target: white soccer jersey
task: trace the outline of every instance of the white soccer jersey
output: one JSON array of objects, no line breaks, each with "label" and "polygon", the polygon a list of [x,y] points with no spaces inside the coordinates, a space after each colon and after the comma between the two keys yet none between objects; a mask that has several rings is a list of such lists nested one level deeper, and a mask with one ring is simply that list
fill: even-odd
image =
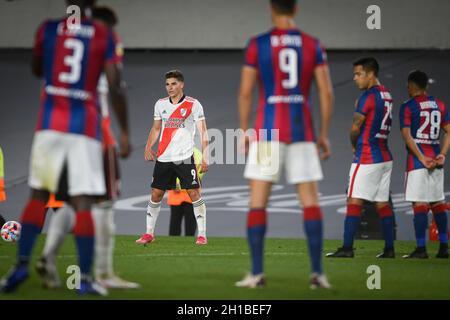
[{"label": "white soccer jersey", "polygon": [[157,156],[157,160],[161,162],[171,162],[180,161],[188,158],[193,155],[194,139],[196,127],[196,121],[205,120],[203,108],[199,101],[191,97],[185,96],[178,104],[171,104],[169,97],[157,101],[155,105],[154,116],[154,120],[162,120],[162,130],[159,142]]}]

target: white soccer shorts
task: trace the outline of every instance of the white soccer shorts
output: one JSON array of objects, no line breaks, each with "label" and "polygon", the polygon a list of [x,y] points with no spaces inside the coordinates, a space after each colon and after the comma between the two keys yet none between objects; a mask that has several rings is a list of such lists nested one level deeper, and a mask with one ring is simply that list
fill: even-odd
[{"label": "white soccer shorts", "polygon": [[349,181],[347,195],[350,198],[363,199],[368,201],[383,202],[389,201],[390,182],[393,164],[393,161],[371,164],[363,164],[353,163],[350,170],[349,177]]},{"label": "white soccer shorts", "polygon": [[65,133],[52,130],[43,130],[35,133],[31,153],[29,184],[31,188],[50,191],[56,193],[65,162],[67,166],[68,190],[69,196],[86,195],[102,195],[106,193],[105,184],[101,142],[96,140],[79,134]]},{"label": "white soccer shorts", "polygon": [[286,179],[289,184],[297,184],[322,180],[323,176],[317,149],[315,143],[311,142],[299,142],[288,144],[282,143],[275,141],[255,141],[250,144],[248,157],[244,173],[244,177],[248,179],[266,181],[276,183],[280,180],[282,168],[286,167]]},{"label": "white soccer shorts", "polygon": [[405,178],[405,184],[406,188],[405,195],[405,200],[412,202],[437,202],[445,199],[444,190],[444,169],[437,169],[431,170],[425,169],[418,169],[407,172]]}]

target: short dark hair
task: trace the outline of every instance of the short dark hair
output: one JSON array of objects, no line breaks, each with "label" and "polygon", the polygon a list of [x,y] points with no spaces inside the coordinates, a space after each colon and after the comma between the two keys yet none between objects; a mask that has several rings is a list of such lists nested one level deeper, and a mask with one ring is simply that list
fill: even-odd
[{"label": "short dark hair", "polygon": [[271,0],[271,5],[274,10],[279,14],[284,14],[291,15],[295,13],[296,0]]},{"label": "short dark hair", "polygon": [[165,79],[174,78],[181,82],[184,82],[184,77],[181,71],[174,69],[176,70],[171,70],[166,73],[165,75]]},{"label": "short dark hair", "polygon": [[82,8],[83,9],[90,8],[94,6],[96,1],[97,0],[66,0],[66,3],[69,5],[76,5]]},{"label": "short dark hair", "polygon": [[104,6],[100,6],[102,7],[95,7],[92,11],[92,18],[100,20],[112,27],[113,26],[114,26],[118,23],[118,19],[116,14],[111,8]]},{"label": "short dark hair", "polygon": [[422,71],[418,70],[413,70],[415,71],[410,72],[408,76],[408,82],[411,82],[415,84],[421,89],[426,89],[428,84],[429,79],[426,73]]},{"label": "short dark hair", "polygon": [[362,58],[355,61],[353,64],[354,68],[356,66],[362,66],[365,71],[368,72],[372,71],[375,75],[377,78],[379,71],[379,65],[376,59],[372,57],[365,57],[367,58]]}]

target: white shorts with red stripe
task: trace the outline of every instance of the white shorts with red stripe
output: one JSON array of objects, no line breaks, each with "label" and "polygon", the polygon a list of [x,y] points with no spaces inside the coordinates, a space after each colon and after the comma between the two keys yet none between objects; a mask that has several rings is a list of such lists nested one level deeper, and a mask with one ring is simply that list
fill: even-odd
[{"label": "white shorts with red stripe", "polygon": [[347,196],[350,198],[361,199],[374,202],[387,202],[389,199],[390,184],[393,161],[371,164],[365,164],[353,163],[350,170],[349,179],[349,184],[347,192]]},{"label": "white shorts with red stripe", "polygon": [[248,157],[244,174],[244,177],[248,179],[266,181],[275,183],[279,181],[284,165],[286,169],[286,179],[289,184],[296,184],[323,180],[323,176],[320,161],[315,143],[311,142],[299,142],[288,144],[275,141],[258,141],[250,144]]},{"label": "white shorts with red stripe", "polygon": [[412,202],[436,202],[445,200],[444,189],[444,169],[435,169],[430,171],[427,169],[416,169],[406,173],[405,184],[406,188],[405,193],[405,200]]},{"label": "white shorts with red stripe", "polygon": [[67,192],[69,196],[86,195],[102,195],[106,192],[103,166],[102,147],[100,141],[79,134],[65,133],[52,130],[43,130],[35,133],[31,153],[29,185],[32,188],[57,193],[63,174],[67,180]]}]

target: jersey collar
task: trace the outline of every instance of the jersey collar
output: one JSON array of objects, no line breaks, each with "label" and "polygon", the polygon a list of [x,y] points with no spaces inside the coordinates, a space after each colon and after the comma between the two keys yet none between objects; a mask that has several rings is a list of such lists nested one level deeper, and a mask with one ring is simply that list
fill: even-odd
[{"label": "jersey collar", "polygon": [[[177,104],[179,104],[183,102],[186,96],[185,95],[184,93],[180,100]],[[174,104],[171,99],[171,97],[169,97],[169,100],[171,104]]]}]

